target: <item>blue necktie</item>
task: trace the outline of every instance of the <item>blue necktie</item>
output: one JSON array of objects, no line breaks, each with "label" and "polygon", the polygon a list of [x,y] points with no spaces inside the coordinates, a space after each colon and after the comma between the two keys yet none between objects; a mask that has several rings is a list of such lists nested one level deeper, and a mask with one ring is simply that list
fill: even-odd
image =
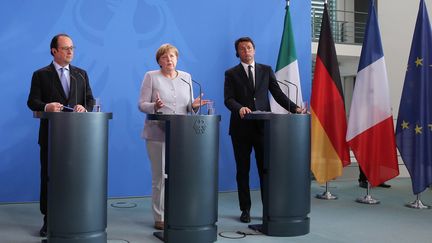
[{"label": "blue necktie", "polygon": [[64,91],[66,95],[66,98],[68,98],[69,94],[69,86],[65,73],[65,68],[60,68],[61,73],[60,77],[61,83],[63,87]]}]

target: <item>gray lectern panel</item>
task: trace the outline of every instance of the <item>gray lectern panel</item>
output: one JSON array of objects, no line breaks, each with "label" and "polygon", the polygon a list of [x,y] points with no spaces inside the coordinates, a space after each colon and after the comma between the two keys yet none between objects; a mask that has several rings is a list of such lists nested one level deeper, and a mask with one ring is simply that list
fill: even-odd
[{"label": "gray lectern panel", "polygon": [[107,211],[107,172],[108,150],[108,119],[112,119],[112,113],[46,113],[43,117],[49,119],[49,161],[48,204],[48,242],[61,243],[106,243]]},{"label": "gray lectern panel", "polygon": [[310,115],[288,114],[284,115],[265,112],[256,112],[247,115],[246,119],[263,120],[265,128],[264,168],[263,183],[263,221],[262,225],[250,225],[251,228],[258,229],[267,235],[276,236],[294,236],[303,235],[309,233],[310,220],[308,216],[310,212]]},{"label": "gray lectern panel", "polygon": [[264,181],[265,186],[264,193],[265,194],[264,209],[266,217],[263,221],[263,230],[266,234],[276,236],[292,236],[301,235],[309,233],[310,193],[310,116],[306,115],[287,115],[285,116],[279,116],[265,123],[267,133],[265,139],[267,148],[265,156]]},{"label": "gray lectern panel", "polygon": [[218,164],[219,142],[219,126],[220,116],[196,115],[192,116],[186,115],[157,115],[153,116],[147,116],[151,119],[166,120],[166,169],[167,177],[165,187],[165,228],[162,239],[166,242],[212,242],[216,241],[217,235],[217,228],[216,223],[217,219],[218,185]]}]

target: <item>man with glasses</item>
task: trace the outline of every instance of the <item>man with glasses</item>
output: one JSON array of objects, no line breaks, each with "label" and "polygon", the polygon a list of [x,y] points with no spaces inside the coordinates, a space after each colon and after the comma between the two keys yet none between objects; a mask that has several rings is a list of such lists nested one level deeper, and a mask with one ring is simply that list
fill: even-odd
[{"label": "man with glasses", "polygon": [[[63,111],[86,112],[89,108],[93,106],[94,100],[86,71],[70,64],[74,55],[74,47],[71,38],[65,34],[58,34],[51,39],[50,50],[53,60],[49,65],[38,70],[33,73],[27,104],[32,111],[47,112],[59,112]],[[41,181],[40,186],[40,210],[44,217],[44,223],[39,233],[44,238],[47,234],[47,213],[48,151],[48,121],[41,118],[40,123],[38,142],[40,146]]]}]

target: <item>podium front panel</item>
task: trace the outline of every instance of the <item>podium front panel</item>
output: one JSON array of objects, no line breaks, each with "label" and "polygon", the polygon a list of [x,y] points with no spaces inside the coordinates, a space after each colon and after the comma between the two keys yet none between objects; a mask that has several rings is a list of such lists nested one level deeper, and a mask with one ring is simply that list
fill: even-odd
[{"label": "podium front panel", "polygon": [[112,113],[45,113],[41,118],[49,120],[49,153],[48,210],[48,242],[61,243],[65,242],[84,243],[93,243],[106,242],[107,212],[107,172],[108,150],[108,120],[112,118]]},{"label": "podium front panel", "polygon": [[155,115],[149,119],[165,120],[166,142],[166,160],[165,169],[167,176],[165,183],[165,229],[163,233],[164,242],[212,242],[216,241],[217,235],[217,228],[216,223],[217,219],[218,193],[218,165],[219,143],[219,128],[220,116],[216,115]]},{"label": "podium front panel", "polygon": [[262,225],[249,225],[250,228],[257,229],[270,236],[294,236],[303,235],[309,233],[310,220],[308,216],[310,212],[310,115],[304,114],[274,114],[270,112],[255,112],[247,115],[246,119],[260,120],[264,121],[264,157],[263,180],[263,221]]},{"label": "podium front panel", "polygon": [[287,115],[283,116],[278,116],[265,122],[265,136],[266,146],[264,168],[264,186],[263,229],[266,234],[277,236],[292,236],[301,235],[309,233],[310,193],[310,116],[306,115]]},{"label": "podium front panel", "polygon": [[148,120],[165,120],[166,144],[165,171],[167,175],[165,182],[165,227],[162,239],[166,242],[215,242],[217,237],[218,189],[218,165],[219,143],[219,129],[220,115],[148,115]]}]

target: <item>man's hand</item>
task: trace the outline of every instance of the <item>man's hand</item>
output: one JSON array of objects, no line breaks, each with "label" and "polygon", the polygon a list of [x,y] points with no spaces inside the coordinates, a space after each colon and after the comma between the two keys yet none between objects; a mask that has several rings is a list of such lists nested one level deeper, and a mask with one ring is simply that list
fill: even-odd
[{"label": "man's hand", "polygon": [[296,113],[299,114],[307,114],[308,112],[306,108],[297,107],[296,109]]},{"label": "man's hand", "polygon": [[48,112],[58,112],[62,111],[63,107],[64,106],[60,103],[56,102],[51,102],[53,103],[48,103],[46,106],[45,111]]},{"label": "man's hand", "polygon": [[83,106],[78,104],[78,106],[77,104],[74,108],[74,112],[86,112],[86,110]]},{"label": "man's hand", "polygon": [[241,109],[240,107],[239,114],[242,119],[243,119],[246,113],[247,114],[253,112],[247,107],[242,107]]}]

